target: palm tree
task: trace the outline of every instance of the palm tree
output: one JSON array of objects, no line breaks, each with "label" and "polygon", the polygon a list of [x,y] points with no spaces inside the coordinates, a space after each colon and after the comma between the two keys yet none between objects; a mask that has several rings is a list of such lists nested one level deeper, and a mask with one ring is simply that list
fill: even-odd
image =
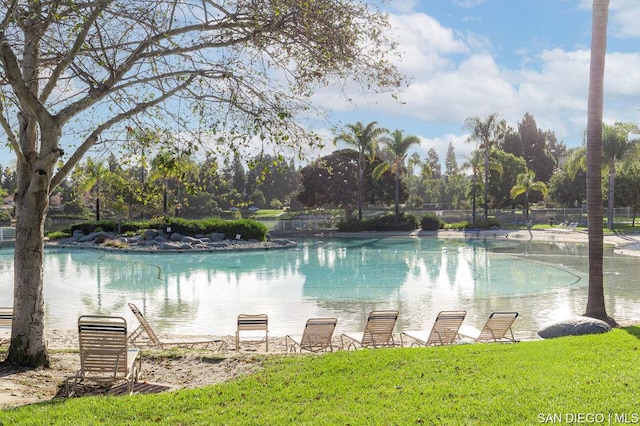
[{"label": "palm tree", "polygon": [[[612,126],[603,123],[602,140],[603,151],[602,160],[602,173],[608,175],[608,228],[612,230],[614,221],[615,178],[617,174],[618,162],[627,165],[636,158],[636,154],[640,149],[640,145],[638,139],[629,139],[629,135],[638,132],[638,126],[632,123],[616,123]],[[579,170],[587,171],[587,150],[583,147],[573,151],[565,165],[566,171],[573,179]]]},{"label": "palm tree", "polygon": [[358,203],[358,220],[362,221],[362,213],[364,177],[366,161],[372,162],[375,156],[379,139],[388,133],[386,129],[377,127],[377,122],[370,122],[366,127],[360,122],[347,125],[348,132],[344,132],[335,138],[335,142],[342,141],[356,148],[359,154],[358,161],[359,168],[357,201]]},{"label": "palm tree", "polygon": [[463,128],[471,133],[466,142],[479,142],[478,148],[483,151],[484,161],[484,218],[486,222],[488,218],[488,191],[489,169],[489,158],[492,147],[498,144],[498,140],[502,133],[504,120],[499,120],[496,113],[493,113],[484,118],[478,117],[470,117],[465,120]]},{"label": "palm tree", "polygon": [[525,220],[529,221],[529,196],[530,192],[535,191],[543,192],[541,194],[546,195],[547,191],[547,187],[545,183],[540,181],[535,181],[535,172],[528,170],[524,173],[520,173],[516,179],[516,184],[511,188],[510,194],[513,199],[523,194],[525,195],[524,208]]},{"label": "palm tree", "polygon": [[422,160],[417,152],[414,152],[409,158],[408,160],[409,176],[413,176],[415,167],[422,164]]},{"label": "palm tree", "polygon": [[602,140],[603,95],[609,0],[593,0],[592,19],[592,31],[587,120],[587,208],[589,252],[589,286],[585,316],[601,319],[615,324],[615,320],[608,317],[605,306],[603,282],[603,219],[601,170],[603,145]]},{"label": "palm tree", "polygon": [[391,135],[391,137],[382,138],[380,141],[385,144],[387,150],[391,155],[391,165],[387,162],[382,163],[381,166],[377,167],[376,174],[390,168],[395,177],[395,212],[396,222],[398,222],[400,216],[399,209],[400,177],[405,168],[405,160],[408,154],[407,151],[412,145],[416,145],[420,143],[420,139],[414,136],[403,137],[403,131],[399,130],[395,130]]},{"label": "palm tree", "polygon": [[85,168],[80,169],[78,175],[73,174],[77,177],[74,181],[78,187],[79,194],[86,194],[91,192],[95,189],[96,194],[95,207],[95,220],[100,221],[100,194],[101,190],[100,185],[100,177],[108,173],[108,169],[101,162],[97,162],[88,157]]},{"label": "palm tree", "polygon": [[462,170],[471,170],[471,184],[472,212],[472,227],[476,227],[476,201],[478,182],[478,176],[481,168],[481,164],[482,160],[480,156],[481,154],[479,150],[475,150],[467,160],[462,165]]},{"label": "palm tree", "polygon": [[[486,177],[490,171],[496,171],[499,175],[503,173],[502,165],[498,162],[491,159],[485,163],[486,156],[479,150],[474,150],[464,163],[461,165],[462,170],[471,170],[471,184],[470,188],[472,201],[472,226],[476,227],[476,205],[478,189],[485,189],[486,187],[485,183],[489,180],[487,178],[484,182],[478,177],[482,174]],[[488,191],[485,190],[485,196],[488,200]]]},{"label": "palm tree", "polygon": [[630,154],[638,149],[637,140],[629,140],[629,134],[639,131],[637,126],[631,123],[617,123],[613,126],[605,124],[603,126],[602,140],[603,148],[603,163],[606,164],[608,175],[608,219],[607,224],[609,229],[613,229],[614,215],[614,196],[616,169],[618,162],[624,159],[633,158]]}]

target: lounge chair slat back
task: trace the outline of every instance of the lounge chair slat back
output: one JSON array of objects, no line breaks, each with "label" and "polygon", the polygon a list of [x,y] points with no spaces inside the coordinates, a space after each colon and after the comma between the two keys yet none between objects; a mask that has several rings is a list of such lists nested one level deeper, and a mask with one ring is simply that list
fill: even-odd
[{"label": "lounge chair slat back", "polygon": [[[218,350],[222,349],[226,344],[222,339],[212,338],[185,340],[160,340],[157,336],[153,329],[137,306],[132,303],[127,303],[140,325],[129,337],[129,342],[135,346],[150,346],[156,348],[165,349],[172,346],[176,347],[193,348],[197,346],[203,348],[207,348],[211,345],[215,345]],[[148,340],[140,338],[143,332],[147,334]]]},{"label": "lounge chair slat back", "polygon": [[126,374],[127,370],[127,330],[124,318],[116,319],[109,319],[109,323],[104,321],[105,318],[93,317],[81,317],[78,325],[81,360],[81,369],[85,375],[96,373],[111,373],[115,377],[119,374]]},{"label": "lounge chair slat back", "polygon": [[362,346],[373,346],[375,347],[392,345],[393,339],[393,332],[398,316],[398,310],[387,310],[385,311],[373,311],[368,315],[367,323],[361,343]]},{"label": "lounge chair slat back", "polygon": [[0,333],[3,333],[0,337],[0,345],[7,343],[10,341],[9,337],[11,333],[12,322],[13,318],[13,308],[9,307],[0,307]]},{"label": "lounge chair slat back", "polygon": [[12,324],[13,316],[13,309],[10,307],[0,307],[0,327],[2,327],[11,328]]},{"label": "lounge chair slat back", "polygon": [[242,331],[259,330],[265,330],[268,326],[268,318],[266,314],[252,315],[240,314],[237,320],[237,324],[238,330]]},{"label": "lounge chair slat back", "polygon": [[266,346],[266,350],[268,353],[268,316],[265,314],[239,314],[237,320],[237,327],[235,335],[235,340],[236,352],[238,352],[240,348],[240,333],[247,331],[257,331],[264,332],[265,334],[264,340],[250,340],[245,342],[260,343],[264,342]]},{"label": "lounge chair slat back", "polygon": [[328,348],[332,349],[332,337],[337,324],[337,318],[312,318],[307,321],[300,343],[301,349],[312,351],[324,350]]},{"label": "lounge chair slat back", "polygon": [[487,321],[476,340],[479,342],[497,342],[501,341],[508,342],[514,342],[515,340],[511,327],[518,316],[518,312],[493,312]]},{"label": "lounge chair slat back", "polygon": [[78,383],[85,380],[111,384],[119,380],[126,380],[129,393],[133,392],[133,384],[137,379],[141,364],[138,349],[128,349],[127,344],[127,327],[126,320],[120,317],[85,315],[78,318],[78,331],[80,355],[80,367],[76,374],[65,381],[66,385],[73,379],[73,388],[70,394],[74,392]]},{"label": "lounge chair slat back", "polygon": [[151,341],[153,346],[157,346],[162,347],[161,343],[154,331],[152,327],[151,327],[142,313],[135,304],[131,303],[127,303],[129,307],[138,321],[139,321],[140,325],[132,334],[130,338],[130,341],[134,342],[139,335],[144,331],[147,335]]},{"label": "lounge chair slat back", "polygon": [[458,332],[466,316],[466,311],[441,311],[438,315],[434,323],[430,334],[426,343],[426,345],[449,345],[454,343],[458,338]]}]

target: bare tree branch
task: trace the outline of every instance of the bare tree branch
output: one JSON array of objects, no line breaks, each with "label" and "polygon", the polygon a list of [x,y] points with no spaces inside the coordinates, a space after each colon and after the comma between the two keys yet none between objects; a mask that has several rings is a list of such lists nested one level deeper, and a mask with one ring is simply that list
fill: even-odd
[{"label": "bare tree branch", "polygon": [[61,183],[64,178],[71,170],[84,156],[91,147],[95,144],[102,133],[112,127],[116,124],[134,116],[148,109],[165,101],[173,96],[178,92],[189,86],[196,77],[196,75],[192,75],[179,86],[170,91],[168,91],[162,96],[152,101],[138,104],[133,108],[125,112],[116,115],[96,128],[74,152],[72,155],[60,169],[52,179],[50,188],[54,188]]}]

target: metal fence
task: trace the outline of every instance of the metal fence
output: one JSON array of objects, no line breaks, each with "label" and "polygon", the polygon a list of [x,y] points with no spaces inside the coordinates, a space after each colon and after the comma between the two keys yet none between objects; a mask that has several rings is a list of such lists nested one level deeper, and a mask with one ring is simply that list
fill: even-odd
[{"label": "metal fence", "polygon": [[0,227],[0,241],[16,240],[15,239],[16,231],[14,227]]},{"label": "metal fence", "polygon": [[[562,208],[560,209],[540,209],[530,210],[530,216],[533,225],[542,224],[557,225],[561,223],[587,225],[587,208]],[[335,229],[340,219],[332,218],[311,218],[288,220],[281,220],[270,224],[269,229],[279,231],[310,231],[331,230]],[[419,219],[426,214],[435,214],[447,223],[453,223],[465,221],[472,222],[472,210],[423,210],[406,212],[415,216]],[[495,219],[501,226],[525,226],[526,218],[522,210],[506,210],[494,209],[488,211],[489,218]],[[633,208],[619,208],[614,210],[614,223],[631,222],[634,217]],[[476,220],[482,220],[484,213],[483,209],[476,209]],[[606,209],[604,213],[606,221]]]},{"label": "metal fence", "polygon": [[277,221],[271,229],[277,231],[312,231],[331,230],[336,229],[339,219],[320,219],[311,218],[307,219],[283,220]]},{"label": "metal fence", "polygon": [[[549,224],[553,225],[561,223],[571,223],[586,224],[587,213],[585,208],[568,208],[564,209],[542,209],[530,210],[529,215],[533,224]],[[527,220],[524,213],[520,210],[488,210],[488,217],[495,220],[502,225],[513,226],[524,225]],[[430,213],[435,213],[448,223],[452,223],[464,221],[472,222],[472,210],[443,210]],[[476,220],[482,220],[484,216],[484,209],[476,209]]]}]

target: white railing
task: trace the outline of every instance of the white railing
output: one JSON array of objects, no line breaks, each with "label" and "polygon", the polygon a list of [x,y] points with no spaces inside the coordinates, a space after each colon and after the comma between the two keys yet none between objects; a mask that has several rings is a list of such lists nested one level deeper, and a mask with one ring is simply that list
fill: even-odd
[{"label": "white railing", "polygon": [[[586,225],[587,219],[587,213],[586,208],[568,208],[546,209],[536,208],[529,211],[533,224],[546,224],[557,225],[563,223],[574,223]],[[302,219],[280,220],[269,224],[268,229],[278,231],[314,231],[335,229],[339,219],[333,218],[315,218],[311,217]],[[416,216],[418,220],[425,214],[436,214],[448,223],[452,223],[464,221],[472,222],[472,210],[421,210],[419,211],[407,211],[406,213]],[[488,209],[488,215],[504,226],[523,225],[527,222],[522,210],[512,210]],[[634,218],[633,208],[616,208],[614,223],[630,222]],[[476,220],[482,220],[484,212],[479,207],[476,211]],[[376,213],[365,216],[369,218],[378,215]],[[606,208],[603,215],[606,222]],[[640,216],[635,220],[640,223]]]},{"label": "white railing", "polygon": [[0,241],[15,240],[16,231],[14,227],[0,227]]},{"label": "white railing", "polygon": [[338,220],[334,219],[309,219],[299,220],[282,220],[278,221],[273,229],[279,231],[307,231],[330,230],[335,229],[337,224]]}]

